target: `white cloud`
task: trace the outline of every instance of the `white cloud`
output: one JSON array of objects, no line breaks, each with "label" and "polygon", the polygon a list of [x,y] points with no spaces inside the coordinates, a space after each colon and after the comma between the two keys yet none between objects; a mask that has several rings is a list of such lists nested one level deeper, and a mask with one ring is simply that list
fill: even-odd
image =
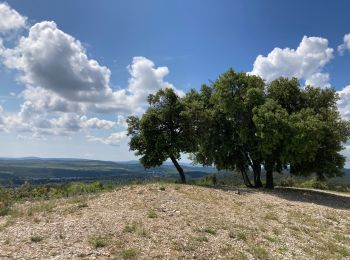
[{"label": "white cloud", "polygon": [[113,133],[111,135],[106,138],[97,137],[89,135],[87,137],[88,140],[91,141],[95,142],[99,142],[110,145],[115,146],[119,145],[122,140],[126,138],[127,138],[127,131],[123,131],[119,132]]},{"label": "white cloud", "polygon": [[56,23],[44,21],[31,26],[27,37],[23,36],[16,47],[12,49],[3,48],[0,52],[4,63],[8,68],[15,69],[21,72],[20,81],[24,83],[27,87],[23,94],[27,100],[40,99],[36,107],[41,106],[54,111],[86,111],[104,113],[116,112],[121,113],[130,113],[142,111],[148,95],[162,88],[174,88],[178,94],[183,95],[182,91],[178,90],[171,84],[163,80],[170,70],[166,67],[156,67],[152,61],[144,57],[134,57],[131,65],[127,67],[130,77],[127,88],[114,91],[110,86],[110,70],[93,59],[89,59],[84,48],[78,40],[58,29]]},{"label": "white cloud", "polygon": [[16,11],[10,7],[7,3],[0,3],[0,33],[5,33],[25,27],[27,18],[21,15]]},{"label": "white cloud", "polygon": [[350,50],[350,33],[345,35],[344,34],[343,42],[344,43],[338,46],[338,52],[341,54],[339,55],[343,55],[346,50]]},{"label": "white cloud", "polygon": [[126,121],[126,117],[125,117],[122,115],[118,115],[117,120],[117,125],[123,127],[123,128],[127,128],[128,125]]},{"label": "white cloud", "polygon": [[329,86],[329,74],[322,72],[324,67],[333,57],[333,49],[328,47],[328,40],[320,37],[310,37],[304,36],[297,49],[283,48],[285,49],[277,48],[273,49],[266,57],[261,55],[256,58],[253,69],[252,74],[260,76],[268,82],[269,82],[279,77],[289,77],[287,78],[295,77],[305,80],[307,84],[315,84],[316,86],[325,87]]},{"label": "white cloud", "polygon": [[3,131],[7,132],[8,130],[8,125],[7,127],[8,121],[8,119],[6,115],[5,114],[4,110],[2,106],[0,106],[0,131],[3,132]]},{"label": "white cloud", "polygon": [[99,129],[110,129],[114,127],[116,123],[111,121],[95,118],[91,118],[89,119],[85,116],[79,116],[76,114],[68,113],[64,113],[61,117],[55,118],[50,120],[50,128],[63,130],[63,131],[68,133],[71,132],[76,132],[80,130]]},{"label": "white cloud", "polygon": [[306,78],[305,83],[305,85],[309,85],[323,87],[331,87],[330,82],[329,84],[330,76],[328,73],[322,73],[318,72],[318,73],[313,74],[308,78]]},{"label": "white cloud", "polygon": [[343,119],[350,120],[350,85],[345,87],[343,89],[337,92],[338,93],[340,98],[338,102],[338,108]]},{"label": "white cloud", "polygon": [[13,49],[6,49],[3,53],[5,65],[9,68],[16,69],[22,72],[21,81],[28,86],[40,87],[54,92],[66,99],[72,101],[95,102],[111,97],[111,90],[109,86],[110,70],[104,66],[100,66],[97,61],[89,59],[88,58],[80,42],[76,40],[71,36],[58,29],[54,22],[45,21],[36,24],[30,28],[28,37],[21,37],[18,46]]},{"label": "white cloud", "polygon": [[145,103],[147,96],[151,93],[153,93],[162,88],[171,88],[175,90],[179,96],[184,95],[184,92],[176,89],[173,85],[163,80],[165,76],[169,74],[169,69],[166,67],[161,67],[155,68],[155,64],[150,60],[143,57],[134,57],[132,64],[128,68],[131,77],[129,80],[128,92],[133,94],[131,100],[136,103]]},{"label": "white cloud", "polygon": [[[25,89],[17,95],[14,93],[10,94],[24,100],[18,113],[5,113],[1,107],[0,116],[0,130],[9,131],[17,130],[19,138],[43,139],[44,135],[71,135],[82,131],[92,140],[112,145],[118,144],[120,140],[126,137],[126,132],[113,133],[106,137],[92,137],[89,131],[98,130],[112,130],[118,128],[125,129],[127,126],[125,116],[131,114],[139,114],[143,112],[146,106],[146,99],[148,95],[162,88],[172,88],[180,95],[185,95],[182,91],[177,89],[170,83],[163,79],[169,74],[169,69],[165,67],[156,67],[154,62],[144,57],[134,57],[130,65],[125,68],[130,75],[128,85],[120,89],[113,89],[110,82],[111,72],[107,67],[99,64],[96,60],[89,58],[80,41],[59,29],[54,21],[44,21],[35,24],[29,28],[28,32],[17,40],[12,42],[11,47],[7,47],[0,37],[0,60],[7,68],[19,71],[17,80],[24,85]],[[17,18],[17,26],[14,21],[6,30],[18,29],[26,26],[26,19],[6,4],[0,4],[0,7],[7,9],[6,14]],[[117,117],[115,122],[96,117],[96,113],[103,114],[114,113]],[[28,133],[24,136],[20,133]]]},{"label": "white cloud", "polygon": [[59,136],[57,135],[68,136],[79,132],[88,133],[93,130],[111,130],[117,126],[117,122],[108,120],[101,119],[94,117],[89,118],[84,115],[79,115],[75,113],[65,113],[61,112],[51,113],[36,113],[32,108],[28,102],[25,102],[18,113],[5,113],[0,106],[0,131],[10,132],[11,131],[15,131],[19,133],[29,133],[36,137],[40,137],[47,135],[52,135]]},{"label": "white cloud", "polygon": [[57,111],[62,112],[72,112],[83,113],[85,110],[85,106],[78,102],[74,102],[66,100],[66,99],[61,97],[55,93],[49,90],[44,89],[40,87],[29,87],[22,91],[20,95],[25,100],[26,108],[31,110],[31,112],[39,113],[46,112],[53,112]]}]

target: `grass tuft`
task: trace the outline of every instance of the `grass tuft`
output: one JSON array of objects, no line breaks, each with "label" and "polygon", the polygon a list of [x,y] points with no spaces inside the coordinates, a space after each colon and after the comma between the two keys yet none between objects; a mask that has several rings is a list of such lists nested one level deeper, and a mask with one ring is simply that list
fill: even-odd
[{"label": "grass tuft", "polygon": [[91,238],[89,241],[91,245],[95,248],[101,248],[107,246],[107,240],[105,238],[99,237],[95,237],[97,238]]},{"label": "grass tuft", "polygon": [[138,251],[137,250],[133,248],[130,248],[123,251],[123,258],[126,259],[131,259],[136,258],[136,257],[138,253]]},{"label": "grass tuft", "polygon": [[214,229],[210,227],[207,227],[205,228],[201,231],[212,235],[216,235],[217,233],[215,229],[214,231]]},{"label": "grass tuft", "polygon": [[153,210],[149,210],[148,213],[148,217],[154,219],[152,218],[157,218],[158,217],[155,211]]},{"label": "grass tuft", "polygon": [[38,235],[33,235],[33,237],[32,235],[30,239],[31,241],[32,242],[37,243],[42,241],[43,239],[44,238]]}]

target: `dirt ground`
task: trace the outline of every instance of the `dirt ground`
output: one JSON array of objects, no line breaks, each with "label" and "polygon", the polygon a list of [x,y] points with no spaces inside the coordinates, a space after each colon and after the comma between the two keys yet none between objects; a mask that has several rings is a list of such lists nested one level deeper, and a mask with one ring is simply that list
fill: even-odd
[{"label": "dirt ground", "polygon": [[109,192],[73,198],[21,203],[14,206],[13,214],[0,218],[0,259],[350,259],[350,197],[313,191],[290,189],[278,189],[274,191],[243,189],[208,188],[188,185],[166,184],[148,184],[128,186]]}]

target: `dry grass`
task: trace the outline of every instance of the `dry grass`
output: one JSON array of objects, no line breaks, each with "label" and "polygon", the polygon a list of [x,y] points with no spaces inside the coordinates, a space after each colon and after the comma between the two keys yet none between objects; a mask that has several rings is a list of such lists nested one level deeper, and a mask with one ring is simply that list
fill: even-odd
[{"label": "dry grass", "polygon": [[117,259],[261,259],[350,259],[350,198],[319,193],[311,194],[293,190],[278,190],[271,192],[241,189],[239,194],[234,190],[224,190],[185,185],[165,184],[149,184],[122,188],[116,191],[103,193],[97,196],[26,203],[15,205],[11,214],[0,217],[0,258],[49,259],[47,258],[64,259],[80,258]]}]

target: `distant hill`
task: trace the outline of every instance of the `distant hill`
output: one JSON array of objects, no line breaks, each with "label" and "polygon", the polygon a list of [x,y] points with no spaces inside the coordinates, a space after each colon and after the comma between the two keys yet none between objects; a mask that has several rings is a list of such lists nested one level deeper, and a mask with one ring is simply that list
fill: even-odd
[{"label": "distant hill", "polygon": [[[95,180],[108,181],[128,182],[133,181],[151,179],[178,179],[178,174],[175,168],[172,164],[168,163],[156,168],[146,169],[137,161],[119,162],[82,159],[62,158],[46,158],[28,157],[26,158],[0,158],[0,184],[7,186],[12,185],[17,186],[27,182],[35,184],[54,183],[59,183],[73,181],[91,181]],[[216,168],[209,167],[194,166],[190,164],[183,164],[183,167],[189,179],[194,178],[200,178],[206,175],[216,172]]]},{"label": "distant hill", "polygon": [[350,176],[350,169],[344,168],[344,172],[345,174]]}]

